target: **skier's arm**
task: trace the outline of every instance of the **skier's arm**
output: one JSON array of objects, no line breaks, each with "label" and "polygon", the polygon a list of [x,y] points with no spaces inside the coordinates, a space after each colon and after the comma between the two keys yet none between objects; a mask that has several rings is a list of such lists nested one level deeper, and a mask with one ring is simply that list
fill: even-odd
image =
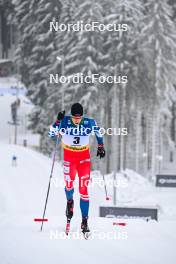
[{"label": "skier's arm", "polygon": [[60,129],[56,122],[55,123],[51,125],[49,130],[48,135],[50,138],[55,139],[55,138],[57,135]]},{"label": "skier's arm", "polygon": [[98,145],[103,145],[104,144],[103,139],[103,137],[100,131],[100,127],[98,127],[96,121],[93,119],[91,119],[91,128],[96,137]]},{"label": "skier's arm", "polygon": [[97,157],[100,156],[100,159],[105,157],[105,152],[103,138],[102,134],[100,132],[100,127],[98,127],[95,121],[96,120],[92,120],[92,130],[95,134],[97,141],[98,145],[97,152]]},{"label": "skier's arm", "polygon": [[58,113],[56,122],[50,126],[50,131],[49,129],[48,135],[49,137],[55,139],[55,138],[58,134],[59,130],[62,128],[62,124],[61,122],[63,119],[65,115],[65,111],[60,112]]}]

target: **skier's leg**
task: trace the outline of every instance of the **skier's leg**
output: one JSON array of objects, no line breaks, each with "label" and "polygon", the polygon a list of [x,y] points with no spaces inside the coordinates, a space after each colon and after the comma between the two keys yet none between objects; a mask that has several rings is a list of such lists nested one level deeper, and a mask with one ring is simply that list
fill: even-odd
[{"label": "skier's leg", "polygon": [[73,186],[76,174],[76,169],[77,165],[76,161],[73,157],[71,152],[66,150],[64,150],[64,158],[63,167],[64,173],[65,187],[65,191],[67,200],[69,200],[73,199],[74,187],[75,186]]},{"label": "skier's leg", "polygon": [[78,168],[79,183],[80,201],[80,206],[82,217],[82,219],[81,228],[84,235],[88,234],[90,231],[88,225],[89,204],[88,183],[89,185],[90,175],[90,169],[91,165],[89,157],[88,159],[87,159],[80,161],[80,164]]},{"label": "skier's leg", "polygon": [[73,199],[74,187],[74,182],[76,174],[76,164],[71,161],[64,161],[64,171],[65,187],[65,191],[67,200],[69,200]]},{"label": "skier's leg", "polygon": [[65,188],[65,192],[67,200],[66,213],[67,219],[71,219],[73,215],[74,202],[73,197],[74,190],[74,186],[73,186],[75,178],[76,172],[76,164],[73,159],[69,158],[69,157],[68,153],[67,155],[64,155],[64,170]]},{"label": "skier's leg", "polygon": [[90,178],[90,168],[91,166],[90,159],[84,159],[86,160],[81,160],[79,165],[78,168],[79,184],[80,202],[80,206],[82,217],[83,218],[88,218],[89,206],[89,201],[88,186]]},{"label": "skier's leg", "polygon": [[[66,211],[66,217],[69,219],[71,219],[73,215],[74,204],[73,195],[74,192],[73,181],[72,182],[71,181],[72,185],[71,189],[67,187],[70,182],[66,181],[65,191],[67,200]],[[70,187],[70,184],[69,185]]]}]

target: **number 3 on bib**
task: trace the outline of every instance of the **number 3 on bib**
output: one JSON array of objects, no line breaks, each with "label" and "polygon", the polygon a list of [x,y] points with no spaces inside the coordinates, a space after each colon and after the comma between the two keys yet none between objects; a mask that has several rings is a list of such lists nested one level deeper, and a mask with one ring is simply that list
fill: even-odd
[{"label": "number 3 on bib", "polygon": [[74,137],[74,139],[73,143],[75,144],[79,144],[80,142],[80,137]]}]

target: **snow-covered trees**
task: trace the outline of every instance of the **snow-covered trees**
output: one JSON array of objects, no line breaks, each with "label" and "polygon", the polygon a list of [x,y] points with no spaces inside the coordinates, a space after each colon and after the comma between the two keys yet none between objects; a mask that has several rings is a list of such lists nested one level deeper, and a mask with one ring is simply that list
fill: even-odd
[{"label": "snow-covered trees", "polygon": [[60,16],[60,11],[61,5],[59,1],[55,1],[41,0],[37,1],[33,0],[29,2],[29,1],[20,1],[14,1],[16,13],[16,18],[19,30],[20,35],[20,39],[16,55],[17,62],[19,63],[20,71],[22,74],[22,79],[28,88],[28,94],[30,98],[36,107],[31,115],[31,126],[34,131],[43,134],[44,129],[43,122],[41,122],[42,117],[40,116],[43,108],[44,103],[47,97],[47,90],[49,85],[48,78],[48,72],[52,64],[52,54],[56,47],[55,33],[49,31],[49,22]]},{"label": "snow-covered trees", "polygon": [[[62,1],[38,0],[27,1],[13,0],[15,7],[15,15],[19,30],[19,44],[16,53],[16,57],[23,80],[28,88],[28,94],[36,107],[31,117],[31,126],[33,130],[41,134],[41,147],[44,152],[48,151],[50,144],[46,135],[49,124],[54,120],[57,113],[63,106],[68,113],[73,102],[79,101],[83,104],[88,115],[95,117],[103,127],[127,127],[128,135],[115,137],[105,136],[105,141],[107,152],[106,167],[107,171],[129,167],[143,173],[149,170],[154,174],[157,168],[156,157],[161,160],[163,144],[173,141],[175,130],[175,124],[172,118],[175,114],[174,104],[176,99],[174,85],[176,81],[175,77],[176,65],[176,33],[174,18],[171,7],[166,0],[95,0],[66,0]],[[71,82],[54,84],[49,82],[49,77],[51,73],[65,76],[71,79],[76,73],[87,75],[97,74],[106,76],[113,75],[128,76],[128,82],[124,84],[102,83],[97,82],[88,84],[84,82],[75,83]],[[56,32],[48,29],[51,21],[66,25],[80,22],[84,24],[95,22],[104,24],[127,25],[127,31],[101,31],[69,30]]]},{"label": "snow-covered trees", "polygon": [[[143,48],[145,49],[144,53],[147,58],[148,56],[148,67],[152,88],[151,92],[153,96],[151,98],[151,105],[148,122],[152,122],[151,127],[151,137],[148,138],[151,139],[150,150],[151,154],[151,163],[152,175],[156,174],[155,173],[156,164],[156,156],[159,155],[158,151],[156,148],[156,142],[162,128],[160,127],[162,115],[161,114],[161,107],[165,100],[168,104],[168,108],[171,103],[171,94],[174,95],[174,83],[176,83],[176,80],[174,72],[176,71],[176,43],[175,26],[172,20],[172,9],[165,0],[163,1],[158,0],[154,1],[153,0],[149,0],[146,6],[148,11],[149,11],[144,20],[145,24],[141,33],[142,41]],[[161,142],[157,144],[160,146]]]}]

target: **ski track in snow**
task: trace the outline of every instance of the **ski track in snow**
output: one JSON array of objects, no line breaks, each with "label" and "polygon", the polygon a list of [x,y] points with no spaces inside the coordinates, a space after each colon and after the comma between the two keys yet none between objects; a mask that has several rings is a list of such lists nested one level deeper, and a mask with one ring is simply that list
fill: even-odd
[{"label": "ski track in snow", "polygon": [[[1,154],[0,163],[0,232],[0,263],[5,264],[36,264],[40,263],[45,264],[68,263],[99,262],[103,263],[136,264],[146,263],[157,264],[167,263],[174,264],[176,256],[175,247],[176,240],[175,229],[176,219],[167,220],[167,217],[158,222],[153,221],[147,222],[142,220],[126,219],[120,220],[127,223],[126,227],[113,226],[113,221],[121,221],[116,219],[107,219],[98,217],[98,206],[104,204],[104,190],[95,186],[95,188],[90,188],[91,195],[90,226],[92,233],[92,237],[88,240],[81,238],[75,240],[75,235],[80,232],[80,221],[79,198],[77,190],[75,194],[75,215],[71,223],[71,234],[65,239],[58,238],[63,234],[65,227],[65,195],[63,187],[51,187],[46,216],[50,220],[44,226],[43,232],[40,232],[40,224],[33,221],[34,217],[41,217],[44,205],[52,160],[28,148],[0,143],[0,150]],[[148,203],[157,199],[162,200],[161,197],[168,197],[167,204],[169,204],[170,190],[167,195],[166,192],[156,192],[156,197],[149,198]],[[60,164],[56,162],[53,178],[62,179],[62,169]],[[11,159],[14,152],[17,156],[17,167],[11,167]],[[102,239],[103,231],[107,237],[109,231],[112,235],[116,234],[117,239]],[[174,205],[175,201],[170,201],[170,205]],[[170,195],[174,199],[174,192]],[[57,240],[55,237],[57,233],[58,235]]]}]

